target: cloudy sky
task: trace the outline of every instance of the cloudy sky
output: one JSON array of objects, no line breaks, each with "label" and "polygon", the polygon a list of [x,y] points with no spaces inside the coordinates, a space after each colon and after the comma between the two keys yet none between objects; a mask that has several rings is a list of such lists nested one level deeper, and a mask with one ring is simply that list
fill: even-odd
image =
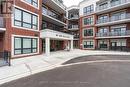
[{"label": "cloudy sky", "polygon": [[79,2],[83,0],[63,0],[65,5],[68,7],[72,5],[78,5]]}]

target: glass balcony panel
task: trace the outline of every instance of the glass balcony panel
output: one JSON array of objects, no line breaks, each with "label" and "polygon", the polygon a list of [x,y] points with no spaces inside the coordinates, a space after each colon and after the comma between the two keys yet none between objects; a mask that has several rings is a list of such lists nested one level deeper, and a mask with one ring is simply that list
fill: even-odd
[{"label": "glass balcony panel", "polygon": [[0,17],[0,28],[5,28],[5,22],[4,17]]}]

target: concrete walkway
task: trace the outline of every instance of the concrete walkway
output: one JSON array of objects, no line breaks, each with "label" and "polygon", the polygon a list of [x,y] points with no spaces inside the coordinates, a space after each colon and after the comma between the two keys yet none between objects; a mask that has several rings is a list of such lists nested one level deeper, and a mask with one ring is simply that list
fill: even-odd
[{"label": "concrete walkway", "polygon": [[28,57],[17,59],[13,59],[11,62],[12,65],[9,67],[10,66],[0,67],[0,84],[1,84],[14,80],[24,77],[37,73],[48,70],[53,69],[60,66],[65,62],[71,59],[82,56],[93,55],[130,55],[130,53],[126,52],[121,52],[105,51],[93,51],[74,49],[76,50],[70,51],[60,51],[51,53],[51,56],[48,57],[44,55],[40,55],[36,56]]}]

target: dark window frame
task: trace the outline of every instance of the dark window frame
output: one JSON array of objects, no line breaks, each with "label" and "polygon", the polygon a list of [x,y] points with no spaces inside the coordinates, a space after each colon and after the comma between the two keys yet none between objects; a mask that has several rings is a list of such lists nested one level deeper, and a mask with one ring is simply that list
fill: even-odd
[{"label": "dark window frame", "polygon": [[[24,0],[24,1],[34,6],[34,7],[38,7],[38,0],[34,1],[36,0],[31,0],[31,2],[29,3],[28,1]],[[35,2],[35,6],[34,4]]]},{"label": "dark window frame", "polygon": [[[36,53],[38,52],[38,39],[37,38],[32,38],[22,37],[14,37],[14,56],[15,55],[27,54]],[[31,48],[23,48],[23,40],[26,39],[31,39]],[[15,40],[15,38],[20,38],[21,40],[21,48],[15,48],[15,43],[16,45]],[[32,51],[29,53],[24,53],[24,50],[26,50],[29,49]],[[35,39],[36,41],[36,47],[33,47],[33,40]],[[22,53],[17,53],[15,52],[16,50],[20,50],[21,52]],[[33,50],[36,50],[36,52],[33,52]]]},{"label": "dark window frame", "polygon": [[[14,14],[14,26],[16,26],[26,28],[37,30],[38,30],[38,16],[25,11],[18,8],[14,8],[21,11],[21,20],[19,20],[15,19],[15,11]],[[23,14],[24,12],[30,14],[31,16],[31,23],[28,23],[23,21]],[[33,16],[37,17],[37,24],[33,24]],[[31,26],[31,28],[23,26],[24,23],[26,24],[30,24]],[[16,25],[15,22],[20,22],[21,24],[21,26]],[[36,28],[33,28],[34,25]]]},{"label": "dark window frame", "polygon": [[[84,41],[86,44],[83,45],[85,49],[86,48],[94,48],[94,42],[93,41]],[[89,46],[87,43],[88,42],[91,44]]]},{"label": "dark window frame", "polygon": [[90,25],[94,24],[94,18],[92,17],[87,17],[89,18],[84,18],[83,21],[83,25]]},{"label": "dark window frame", "polygon": [[83,30],[84,37],[87,37],[95,35],[94,34],[94,33],[93,29],[84,29],[84,32]]},{"label": "dark window frame", "polygon": [[83,14],[86,15],[91,13],[94,12],[94,5],[93,4],[89,6],[83,8]]}]

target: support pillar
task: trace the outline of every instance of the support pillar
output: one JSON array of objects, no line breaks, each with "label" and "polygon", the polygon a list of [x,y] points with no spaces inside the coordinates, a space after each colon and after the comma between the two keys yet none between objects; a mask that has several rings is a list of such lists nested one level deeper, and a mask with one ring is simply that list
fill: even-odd
[{"label": "support pillar", "polygon": [[46,44],[45,49],[45,53],[48,57],[50,54],[50,38],[45,38],[45,46]]},{"label": "support pillar", "polygon": [[70,44],[70,50],[73,50],[73,40],[71,40],[70,42],[71,46]]}]

